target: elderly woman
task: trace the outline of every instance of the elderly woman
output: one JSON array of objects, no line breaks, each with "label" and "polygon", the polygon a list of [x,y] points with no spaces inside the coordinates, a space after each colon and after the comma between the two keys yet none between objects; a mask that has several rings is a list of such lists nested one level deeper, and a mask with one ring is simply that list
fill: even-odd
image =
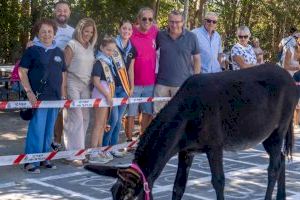
[{"label": "elderly woman", "polygon": [[[91,77],[93,66],[95,60],[94,55],[94,46],[97,40],[97,32],[96,25],[93,19],[89,18],[84,18],[79,21],[74,32],[74,37],[67,45],[64,52],[67,66],[67,91],[68,99],[78,100],[79,99],[89,99],[91,95]],[[67,113],[64,116],[64,141],[66,149],[67,150],[85,149],[85,137],[89,122],[89,108],[75,108],[73,109],[63,110]],[[83,156],[78,158],[68,158],[67,160],[76,165],[83,165],[82,161],[86,158]]]},{"label": "elderly woman", "polygon": [[233,66],[233,70],[237,70],[251,67],[256,65],[257,63],[256,55],[254,51],[252,46],[248,44],[251,34],[249,28],[246,26],[242,26],[238,28],[236,33],[238,38],[238,42],[232,47],[231,51],[231,55]]},{"label": "elderly woman", "polygon": [[[57,28],[56,23],[48,19],[43,19],[37,22],[34,27],[38,40],[32,46],[27,49],[22,57],[20,64],[19,73],[20,79],[29,100],[33,106],[38,100],[59,100],[66,95],[64,90],[65,80],[65,65],[63,52],[55,45],[54,38]],[[51,145],[53,134],[55,121],[58,113],[58,108],[44,108],[35,110],[32,118],[29,123],[25,147],[25,153],[27,154],[49,152],[51,149],[50,145]],[[40,173],[39,167],[40,162],[29,164],[25,164],[25,171],[32,173]],[[53,169],[57,168],[48,161],[46,161],[40,164],[47,168]]]}]

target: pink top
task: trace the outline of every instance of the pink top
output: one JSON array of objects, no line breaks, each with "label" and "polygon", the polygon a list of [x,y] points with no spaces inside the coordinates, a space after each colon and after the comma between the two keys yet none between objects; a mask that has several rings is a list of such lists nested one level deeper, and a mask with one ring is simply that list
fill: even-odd
[{"label": "pink top", "polygon": [[20,81],[20,77],[19,76],[18,71],[20,60],[18,60],[15,64],[13,70],[11,74],[11,80],[12,82],[19,81]]},{"label": "pink top", "polygon": [[154,24],[149,30],[147,33],[143,33],[139,31],[136,27],[133,27],[133,34],[131,37],[131,41],[137,52],[137,55],[135,59],[134,68],[134,84],[138,86],[145,86],[154,85],[155,83],[155,77],[156,55],[156,38],[158,31],[158,29]]}]

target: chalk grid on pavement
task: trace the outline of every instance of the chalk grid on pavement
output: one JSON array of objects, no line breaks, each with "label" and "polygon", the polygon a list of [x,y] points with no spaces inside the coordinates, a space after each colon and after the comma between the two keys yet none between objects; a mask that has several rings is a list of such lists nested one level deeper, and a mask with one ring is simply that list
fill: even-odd
[{"label": "chalk grid on pavement", "polygon": [[[115,180],[111,178],[104,177],[88,172],[81,168],[66,169],[63,173],[50,176],[36,178],[33,174],[30,178],[26,177],[18,181],[4,183],[0,180],[0,200],[15,200],[19,199],[26,200],[35,200],[39,199],[52,200],[65,200],[70,199],[79,200],[97,200],[95,199],[107,200],[111,199],[110,189]],[[254,149],[243,151],[239,153],[225,152],[224,159],[224,169],[226,173],[225,199],[230,200],[260,200],[264,198],[267,182],[267,175],[268,157],[260,144]],[[215,199],[215,192],[210,182],[211,178],[210,172],[207,160],[204,154],[196,155],[191,169],[187,186],[183,199],[186,200],[211,200]],[[288,199],[295,200],[300,199],[300,135],[297,134],[294,154],[292,163],[287,163],[286,172],[286,184]],[[173,157],[168,163],[158,180],[155,183],[153,190],[154,200],[164,200],[171,199],[173,183],[176,175],[177,165],[177,157]],[[128,156],[122,164],[129,164],[132,156]],[[273,194],[276,195],[276,188]],[[62,166],[67,168],[69,166]]]}]

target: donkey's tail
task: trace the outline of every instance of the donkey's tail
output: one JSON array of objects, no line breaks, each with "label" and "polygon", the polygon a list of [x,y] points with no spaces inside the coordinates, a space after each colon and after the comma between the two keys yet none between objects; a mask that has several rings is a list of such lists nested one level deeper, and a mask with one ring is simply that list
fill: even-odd
[{"label": "donkey's tail", "polygon": [[287,133],[285,138],[284,153],[288,158],[288,160],[292,160],[292,156],[294,143],[294,132],[293,125],[293,121],[292,119],[289,125]]}]

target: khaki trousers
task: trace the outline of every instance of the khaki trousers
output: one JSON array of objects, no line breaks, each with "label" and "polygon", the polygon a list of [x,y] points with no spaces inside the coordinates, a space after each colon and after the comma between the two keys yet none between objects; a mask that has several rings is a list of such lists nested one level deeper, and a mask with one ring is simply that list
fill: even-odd
[{"label": "khaki trousers", "polygon": [[[89,108],[72,108],[63,110],[64,114],[63,113],[64,123],[63,133],[64,139],[64,144],[67,151],[69,150],[84,149],[85,147],[85,138],[89,123]],[[67,78],[67,91],[68,99],[76,100],[81,99],[89,99],[91,94],[90,86],[84,83],[76,77],[71,76]]]},{"label": "khaki trousers", "polygon": [[[176,94],[179,89],[179,87],[174,87],[168,86],[157,84],[155,86],[154,92],[154,96],[157,97],[172,97]],[[154,102],[154,111],[155,115],[159,113],[157,112],[161,112],[159,111],[168,103],[167,101],[165,102]]]}]

